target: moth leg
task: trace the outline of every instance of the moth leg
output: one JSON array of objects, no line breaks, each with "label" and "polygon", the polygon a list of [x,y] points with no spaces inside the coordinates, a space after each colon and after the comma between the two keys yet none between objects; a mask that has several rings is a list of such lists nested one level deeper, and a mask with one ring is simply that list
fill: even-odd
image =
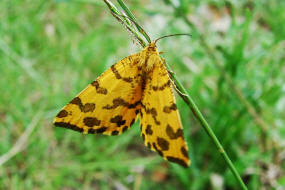
[{"label": "moth leg", "polygon": [[177,86],[171,77],[170,76],[170,80],[172,84],[172,85],[177,93],[181,96],[185,98],[186,97],[188,97],[188,95],[184,93],[183,93],[179,90]]},{"label": "moth leg", "polygon": [[[183,93],[180,91],[175,83],[172,78],[172,74],[176,74],[171,70],[169,70],[167,69],[168,74],[173,87],[174,87],[175,91],[181,96],[185,98],[186,97],[188,97],[188,95]],[[166,63],[164,59],[163,58],[163,62],[166,66]]]}]

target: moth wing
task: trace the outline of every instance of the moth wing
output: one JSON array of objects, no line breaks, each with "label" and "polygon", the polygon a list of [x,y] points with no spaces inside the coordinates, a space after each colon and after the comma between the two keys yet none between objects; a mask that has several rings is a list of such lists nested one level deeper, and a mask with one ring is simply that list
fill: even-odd
[{"label": "moth wing", "polygon": [[188,148],[183,136],[182,125],[180,120],[179,113],[177,109],[174,96],[171,87],[171,82],[166,68],[161,59],[159,57],[159,64],[154,64],[153,69],[147,74],[145,88],[142,100],[142,106],[140,115],[139,115],[141,123],[141,132],[146,146],[157,152],[165,159],[169,161],[177,163],[187,168],[191,164],[188,156]]},{"label": "moth wing", "polygon": [[116,135],[120,134],[129,128],[133,124],[140,109],[140,102],[142,94],[141,77],[140,72],[137,65],[140,58],[139,54],[134,54],[123,59],[112,66],[107,70],[93,82],[89,85],[64,107],[62,109],[57,115],[54,120],[54,125],[74,130],[85,133],[100,133],[108,135]]}]

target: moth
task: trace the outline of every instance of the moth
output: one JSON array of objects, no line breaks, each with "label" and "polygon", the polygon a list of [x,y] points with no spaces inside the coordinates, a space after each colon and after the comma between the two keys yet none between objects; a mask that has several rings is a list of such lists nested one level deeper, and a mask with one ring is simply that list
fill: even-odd
[{"label": "moth", "polygon": [[129,56],[125,58],[113,65],[94,81],[90,84],[65,106],[62,109],[56,116],[54,120],[54,125],[60,127],[71,129],[86,134],[93,134],[98,133],[106,135],[118,135],[129,129],[135,123],[137,116],[140,121],[141,135],[146,146],[155,151],[165,159],[187,168],[190,164],[187,145],[183,135],[182,126],[174,95],[171,86],[172,82],[168,72],[164,61],[160,56],[156,45],[156,41],[150,43],[140,52]]}]

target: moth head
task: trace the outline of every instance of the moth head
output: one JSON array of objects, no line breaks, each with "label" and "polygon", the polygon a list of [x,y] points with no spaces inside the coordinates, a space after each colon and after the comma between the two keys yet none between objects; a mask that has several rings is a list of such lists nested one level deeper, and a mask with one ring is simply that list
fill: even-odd
[{"label": "moth head", "polygon": [[151,42],[146,48],[148,52],[156,52],[157,50],[156,43],[155,42]]}]

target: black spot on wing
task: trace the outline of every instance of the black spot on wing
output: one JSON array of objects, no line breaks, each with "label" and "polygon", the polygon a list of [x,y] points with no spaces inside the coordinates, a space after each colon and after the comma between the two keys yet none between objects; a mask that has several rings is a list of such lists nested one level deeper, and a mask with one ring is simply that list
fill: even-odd
[{"label": "black spot on wing", "polygon": [[71,104],[77,105],[81,111],[85,113],[89,112],[93,112],[95,108],[95,104],[93,103],[89,103],[83,104],[80,98],[79,97],[75,97],[70,103]]},{"label": "black spot on wing", "polygon": [[96,133],[102,133],[106,131],[107,129],[107,127],[102,127],[97,129],[96,128]]},{"label": "black spot on wing", "polygon": [[176,111],[177,109],[177,107],[175,103],[174,103],[169,106],[164,106],[163,111],[163,112],[167,113],[171,113],[171,111]]},{"label": "black spot on wing", "polygon": [[95,117],[85,117],[83,120],[84,124],[89,127],[98,126],[100,125],[101,121],[102,120],[99,120]]},{"label": "black spot on wing", "polygon": [[180,149],[182,154],[187,158],[188,158],[188,153],[186,149],[184,148],[186,147],[181,147],[181,149]]},{"label": "black spot on wing", "polygon": [[126,123],[126,120],[123,120],[123,119],[122,115],[118,115],[110,119],[111,124],[112,123],[116,123],[118,127],[120,127]]},{"label": "black spot on wing", "polygon": [[131,127],[134,123],[136,121],[134,120],[136,119],[133,119],[130,124]]},{"label": "black spot on wing", "polygon": [[126,82],[130,83],[134,80],[130,77],[122,77],[118,71],[115,67],[115,65],[113,65],[112,64],[111,69],[117,79],[120,79]]},{"label": "black spot on wing", "polygon": [[56,126],[65,128],[74,130],[79,132],[83,132],[83,129],[78,127],[78,126],[68,123],[64,122],[55,122],[54,125]]},{"label": "black spot on wing", "polygon": [[96,130],[92,128],[91,128],[89,129],[88,130],[88,134],[95,134],[96,132]]},{"label": "black spot on wing", "polygon": [[160,86],[152,86],[152,89],[155,91],[161,91],[165,89],[166,87],[170,87],[171,82],[169,79],[166,83]]},{"label": "black spot on wing", "polygon": [[140,101],[134,102],[136,103],[131,104],[127,102],[123,99],[119,97],[112,100],[113,104],[114,105],[110,105],[108,104],[103,107],[103,109],[109,109],[107,110],[118,108],[116,107],[122,106],[126,107],[130,109],[136,108],[139,104],[140,106]]},{"label": "black spot on wing", "polygon": [[155,143],[152,143],[153,147],[158,153],[159,155],[163,157],[163,152],[159,149],[158,148]]},{"label": "black spot on wing", "polygon": [[91,134],[98,133],[102,133],[106,131],[107,129],[107,127],[100,127],[102,128],[94,129],[92,128],[88,129],[88,133]]},{"label": "black spot on wing", "polygon": [[153,133],[152,126],[148,124],[145,131],[147,135],[152,135]]},{"label": "black spot on wing", "polygon": [[98,94],[102,94],[106,95],[108,92],[106,88],[100,87],[99,83],[96,79],[95,81],[90,84],[95,87],[96,91]]},{"label": "black spot on wing", "polygon": [[172,127],[168,124],[166,128],[166,132],[170,139],[175,139],[180,138],[178,137],[184,138],[183,136],[183,132],[181,128],[177,129],[176,133],[173,128],[174,127]]},{"label": "black spot on wing", "polygon": [[124,131],[128,130],[128,126],[124,126],[122,132],[126,132]]},{"label": "black spot on wing", "polygon": [[61,110],[57,115],[56,117],[61,118],[68,116],[68,112],[65,110]]},{"label": "black spot on wing", "polygon": [[162,151],[165,151],[169,149],[169,142],[163,138],[159,137],[157,137],[157,143],[160,147]]},{"label": "black spot on wing", "polygon": [[[157,111],[154,107],[152,108],[148,108],[143,104],[141,103],[143,109],[145,110],[146,114],[151,114],[153,119],[155,120],[153,121],[157,124],[155,125],[160,125],[160,121],[158,121],[156,117],[157,117]],[[141,117],[143,117],[142,111],[141,113]]]},{"label": "black spot on wing", "polygon": [[187,163],[186,163],[182,160],[178,158],[170,156],[167,156],[166,158],[168,161],[176,163],[186,168],[188,167]]},{"label": "black spot on wing", "polygon": [[112,131],[111,135],[113,135],[114,136],[119,134],[119,131]]}]

